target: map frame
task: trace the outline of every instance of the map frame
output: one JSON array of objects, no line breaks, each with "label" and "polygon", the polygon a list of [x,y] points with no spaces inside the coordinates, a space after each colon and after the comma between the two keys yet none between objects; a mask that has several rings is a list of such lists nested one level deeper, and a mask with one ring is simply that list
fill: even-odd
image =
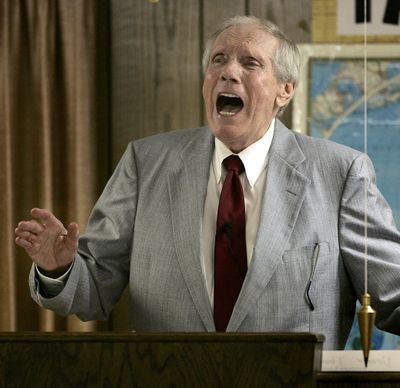
[{"label": "map frame", "polygon": [[[310,62],[314,59],[328,59],[332,61],[344,59],[351,60],[353,59],[358,61],[364,58],[364,44],[298,44],[301,60],[301,64],[298,83],[293,100],[292,127],[295,131],[307,134],[310,134],[309,127],[309,117],[310,107],[309,90],[311,82],[310,77]],[[374,43],[367,45],[367,59],[400,60],[400,48],[399,44],[388,44]]]}]

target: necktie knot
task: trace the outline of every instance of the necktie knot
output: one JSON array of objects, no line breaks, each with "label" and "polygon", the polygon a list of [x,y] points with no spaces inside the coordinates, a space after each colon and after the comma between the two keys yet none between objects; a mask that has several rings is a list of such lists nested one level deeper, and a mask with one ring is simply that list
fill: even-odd
[{"label": "necktie knot", "polygon": [[229,171],[233,171],[238,173],[239,175],[245,171],[245,169],[243,163],[240,158],[236,155],[230,155],[230,156],[224,159],[223,162],[224,167]]}]

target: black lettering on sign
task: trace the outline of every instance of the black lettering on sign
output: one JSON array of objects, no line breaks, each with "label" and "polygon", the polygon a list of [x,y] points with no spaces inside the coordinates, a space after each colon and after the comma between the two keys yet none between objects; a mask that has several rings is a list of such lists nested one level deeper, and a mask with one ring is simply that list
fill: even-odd
[{"label": "black lettering on sign", "polygon": [[356,19],[356,23],[364,23],[365,15],[366,17],[366,22],[371,22],[371,1],[369,0],[366,1],[366,16],[364,12],[365,1],[363,0],[356,0],[355,3],[356,13],[355,11]]},{"label": "black lettering on sign", "polygon": [[388,24],[392,24],[397,25],[399,24],[400,8],[400,0],[387,0],[386,7],[383,20],[383,23]]}]

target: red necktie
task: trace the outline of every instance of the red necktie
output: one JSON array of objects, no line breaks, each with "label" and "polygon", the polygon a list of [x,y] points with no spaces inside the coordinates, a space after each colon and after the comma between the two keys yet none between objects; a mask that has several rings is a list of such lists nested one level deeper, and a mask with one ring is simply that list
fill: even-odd
[{"label": "red necktie", "polygon": [[235,304],[241,289],[247,270],[246,235],[246,225],[244,199],[243,191],[239,176],[244,170],[243,164],[239,157],[235,155],[231,155],[223,161],[227,173],[220,196],[218,211],[216,230],[215,251],[214,296],[214,320],[217,331],[225,331],[229,321]]}]

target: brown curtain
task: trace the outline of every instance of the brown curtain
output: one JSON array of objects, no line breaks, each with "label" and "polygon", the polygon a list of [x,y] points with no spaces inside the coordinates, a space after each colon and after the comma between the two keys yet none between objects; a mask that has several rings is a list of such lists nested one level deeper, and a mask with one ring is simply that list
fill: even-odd
[{"label": "brown curtain", "polygon": [[23,250],[14,244],[14,228],[19,220],[28,219],[30,209],[35,206],[49,208],[65,223],[77,220],[83,232],[90,211],[107,178],[109,166],[108,123],[108,79],[109,3],[105,0],[1,0],[0,11],[0,257],[0,330],[93,330],[97,325],[93,323],[82,324],[76,317],[62,318],[39,308],[30,298],[27,280],[31,262]]}]

